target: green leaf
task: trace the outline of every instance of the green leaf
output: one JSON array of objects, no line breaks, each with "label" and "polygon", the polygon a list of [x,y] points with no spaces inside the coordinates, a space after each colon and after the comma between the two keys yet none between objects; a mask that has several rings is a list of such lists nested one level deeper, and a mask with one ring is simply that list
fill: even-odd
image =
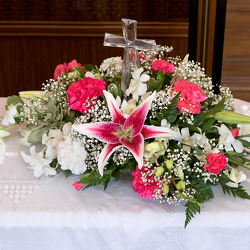
[{"label": "green leaf", "polygon": [[236,137],[236,139],[242,139],[240,138],[250,137],[250,134],[245,134],[247,135],[241,135]]},{"label": "green leaf", "polygon": [[164,73],[162,71],[158,70],[157,74],[157,78],[158,80],[163,79],[165,78]]},{"label": "green leaf", "polygon": [[104,188],[105,191],[107,187],[109,182],[110,182],[111,178],[111,175],[109,174],[104,174],[102,178],[101,179],[101,183],[103,184]]},{"label": "green leaf", "polygon": [[48,99],[48,110],[53,114],[55,114],[55,104],[54,100],[50,97]]},{"label": "green leaf", "polygon": [[46,125],[45,127],[40,127],[32,129],[28,137],[28,142],[30,143],[34,143],[42,140],[42,136],[47,129]]},{"label": "green leaf", "polygon": [[108,86],[108,91],[115,97],[113,98],[117,98],[118,94],[118,87],[114,84],[113,83]]},{"label": "green leaf", "polygon": [[18,96],[9,96],[7,99],[7,103],[9,107],[11,104],[15,105],[19,103],[23,105],[24,103],[22,99]]},{"label": "green leaf", "polygon": [[155,120],[150,120],[150,124],[155,126],[159,126],[160,124],[160,122]]},{"label": "green leaf", "polygon": [[158,121],[161,121],[163,119],[163,115],[159,113],[156,113],[156,117]]},{"label": "green leaf", "polygon": [[30,143],[34,143],[42,140],[42,135],[48,130],[52,127],[52,124],[48,124],[47,126],[38,127],[31,130],[31,131],[28,137],[28,142]]},{"label": "green leaf", "polygon": [[87,173],[80,178],[78,182],[83,184],[87,184],[88,185],[83,188],[84,189],[85,189],[91,186],[95,186],[100,184],[101,182],[101,176],[99,172],[92,171],[92,172]]},{"label": "green leaf", "polygon": [[243,147],[250,148],[250,142],[243,139],[238,139],[237,137],[238,140],[242,142],[243,146]]},{"label": "green leaf", "polygon": [[66,178],[67,178],[72,175],[72,174],[71,170],[68,169],[64,172],[66,172]]},{"label": "green leaf", "polygon": [[202,129],[202,133],[207,132],[205,131],[209,130],[216,120],[217,119],[212,118],[204,120],[200,127]]},{"label": "green leaf", "polygon": [[188,224],[196,214],[197,212],[200,213],[200,206],[198,204],[188,201],[185,205],[186,209],[186,213],[184,214],[186,214],[185,227],[186,228]]},{"label": "green leaf", "polygon": [[55,160],[54,158],[50,164],[49,164],[52,168],[56,168],[58,165],[58,161],[56,157]]},{"label": "green leaf", "polygon": [[149,79],[148,86],[148,90],[146,91],[152,91],[152,92],[156,90],[158,93],[161,89],[163,81],[164,83],[164,78],[160,79],[158,81],[154,82],[150,80]]},{"label": "green leaf", "polygon": [[224,110],[224,109],[226,105],[224,104],[225,100],[225,96],[218,104],[214,106],[214,107],[211,111],[203,113],[201,116],[194,118],[197,119],[206,119],[213,118],[215,114],[215,113],[220,112],[223,110]]},{"label": "green leaf", "polygon": [[90,64],[86,64],[84,65],[86,70],[91,71],[94,69],[95,69],[95,65]]}]

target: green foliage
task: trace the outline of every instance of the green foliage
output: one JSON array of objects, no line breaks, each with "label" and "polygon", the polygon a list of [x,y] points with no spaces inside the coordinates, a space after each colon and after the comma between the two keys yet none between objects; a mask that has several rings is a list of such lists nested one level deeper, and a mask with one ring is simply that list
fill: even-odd
[{"label": "green foliage", "polygon": [[200,127],[202,131],[202,133],[203,133],[210,129],[213,124],[215,123],[216,119],[212,118],[204,120],[202,124],[201,123]]},{"label": "green foliage", "polygon": [[250,165],[250,160],[249,160],[243,157],[246,155],[228,153],[227,156],[229,164],[230,163],[231,163],[236,166],[241,166],[249,170],[250,170],[250,168],[245,165]]},{"label": "green foliage", "polygon": [[239,187],[231,187],[225,184],[228,182],[232,182],[232,181],[229,177],[224,174],[222,174],[219,178],[219,183],[220,183],[224,194],[228,194],[231,195],[231,194],[236,198],[237,196],[243,199],[249,199],[250,201],[250,196],[246,191],[243,186],[239,185],[237,186]]},{"label": "green foliage", "polygon": [[24,103],[22,99],[18,96],[9,96],[7,99],[7,105],[10,106],[11,104],[14,105],[20,104],[23,105]]},{"label": "green foliage", "polygon": [[45,132],[49,130],[50,128],[51,130],[52,125],[50,124],[46,125],[48,126],[37,127],[31,130],[31,131],[28,137],[28,142],[31,143],[35,143],[42,140],[42,136],[44,133]]},{"label": "green foliage", "polygon": [[237,137],[238,140],[242,142],[243,146],[243,147],[250,148],[250,142],[243,139],[238,139]]},{"label": "green foliage", "polygon": [[206,119],[213,118],[215,113],[220,112],[223,110],[224,110],[224,109],[226,105],[224,104],[225,100],[225,98],[223,98],[218,104],[214,106],[212,110],[204,113],[200,116],[197,116],[196,119]]},{"label": "green foliage", "polygon": [[96,66],[91,64],[85,64],[84,66],[86,67],[84,69],[88,70],[86,71],[91,71],[95,69]]},{"label": "green foliage", "polygon": [[101,184],[101,176],[99,172],[93,171],[89,171],[79,179],[79,183],[82,183],[83,185],[87,184],[83,189],[83,190],[91,186],[95,186]]},{"label": "green foliage", "polygon": [[58,166],[58,162],[57,158],[54,158],[50,164],[49,164],[52,168],[56,168]]},{"label": "green foliage", "polygon": [[154,92],[156,90],[158,92],[161,90],[163,82],[164,82],[164,78],[160,79],[156,81],[151,80],[150,82],[150,79],[148,83],[148,87],[147,91],[149,92],[150,91]]},{"label": "green foliage", "polygon": [[122,100],[123,98],[123,92],[120,87],[119,87],[113,83],[108,86],[108,90],[114,97],[116,99],[118,95],[121,99]]},{"label": "green foliage", "polygon": [[178,108],[177,107],[178,102],[180,94],[179,92],[173,99],[171,103],[168,107],[168,109],[163,109],[161,112],[166,120],[170,123],[172,123],[176,121],[178,115],[180,115],[180,112]]},{"label": "green foliage", "polygon": [[[191,188],[195,189],[196,191],[194,195],[194,198],[192,199],[187,198],[188,202],[185,204],[186,208],[186,213],[185,228],[197,212],[200,213],[200,207],[202,207],[201,203],[203,203],[208,200],[214,198],[214,196],[213,192],[211,188],[211,183],[208,182],[204,183],[203,180],[200,180],[195,178],[191,183]],[[191,176],[189,177],[193,178],[195,177]]]},{"label": "green foliage", "polygon": [[200,213],[200,206],[196,203],[194,203],[190,201],[188,201],[185,205],[186,209],[185,216],[186,214],[185,227],[186,228],[188,224],[196,214],[197,212]]},{"label": "green foliage", "polygon": [[126,160],[125,164],[117,166],[110,157],[108,165],[106,165],[106,169],[103,172],[103,176],[100,175],[100,173],[95,171],[89,170],[86,171],[84,176],[80,178],[79,182],[85,185],[86,183],[86,186],[82,189],[85,189],[89,187],[94,186],[101,184],[104,186],[104,190],[106,189],[111,179],[118,181],[125,172],[129,169],[134,170],[137,163],[134,159]]},{"label": "green foliage", "polygon": [[67,169],[66,171],[65,169],[66,177],[67,178],[72,175],[72,174],[71,170]]}]

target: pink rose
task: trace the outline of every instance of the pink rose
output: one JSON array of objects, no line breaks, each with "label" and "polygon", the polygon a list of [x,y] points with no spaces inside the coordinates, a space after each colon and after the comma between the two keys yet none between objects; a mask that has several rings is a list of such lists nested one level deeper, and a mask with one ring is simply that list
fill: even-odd
[{"label": "pink rose", "polygon": [[204,107],[200,105],[200,101],[201,102],[207,99],[207,95],[203,92],[201,87],[198,85],[192,83],[185,80],[181,80],[176,82],[174,88],[172,89],[176,92],[181,92],[180,98],[178,102],[177,106],[180,110],[181,113],[188,112],[186,113],[199,114],[200,112],[200,108]]},{"label": "pink rose", "polygon": [[210,174],[212,172],[217,175],[219,174],[220,170],[226,169],[227,162],[227,158],[220,152],[218,153],[212,154],[208,153],[208,157],[207,158],[208,165],[204,166],[203,168],[208,170]]},{"label": "pink rose", "polygon": [[77,110],[83,113],[88,111],[88,110],[94,106],[99,97],[103,95],[103,91],[106,87],[106,83],[103,79],[99,80],[88,77],[86,77],[82,80],[80,80],[76,82],[73,82],[68,89],[68,91],[69,107],[74,110]]},{"label": "pink rose", "polygon": [[80,191],[83,186],[83,184],[82,183],[78,183],[79,180],[76,181],[76,182],[72,184],[76,189],[76,190]]},{"label": "pink rose", "polygon": [[145,174],[152,173],[153,169],[149,169],[144,166],[140,169],[138,168],[138,164],[136,167],[136,170],[132,172],[132,176],[134,176],[133,185],[134,191],[138,194],[143,198],[152,199],[155,192],[157,190],[160,188],[159,185],[159,181],[154,178],[156,176],[151,174],[149,175],[147,175],[147,182],[144,182],[143,179],[143,175],[145,178]]},{"label": "pink rose", "polygon": [[69,63],[68,62],[68,66],[66,63],[60,64],[56,67],[54,74],[54,80],[57,80],[57,78],[62,76],[63,73],[66,73],[73,72],[73,70],[75,67],[79,67],[80,70],[82,70],[82,67],[80,63],[77,63],[77,62],[75,59],[73,60]]},{"label": "pink rose", "polygon": [[176,70],[175,69],[174,65],[164,60],[155,60],[153,64],[152,63],[152,68],[155,70],[161,70],[164,74],[167,73],[172,73]]},{"label": "pink rose", "polygon": [[234,138],[238,136],[239,134],[239,129],[234,129],[230,130]]}]

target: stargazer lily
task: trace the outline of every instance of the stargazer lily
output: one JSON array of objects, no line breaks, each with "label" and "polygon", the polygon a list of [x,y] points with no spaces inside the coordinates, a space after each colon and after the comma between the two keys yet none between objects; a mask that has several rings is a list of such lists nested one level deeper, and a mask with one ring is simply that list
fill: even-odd
[{"label": "stargazer lily", "polygon": [[121,147],[125,147],[131,152],[138,163],[138,167],[142,169],[143,163],[144,143],[144,139],[156,137],[173,137],[172,130],[165,127],[160,127],[144,125],[146,117],[156,93],[156,91],[144,101],[126,118],[122,114],[112,94],[106,91],[103,91],[106,98],[109,110],[112,117],[112,122],[104,122],[90,123],[78,125],[74,124],[72,128],[80,133],[85,135],[89,137],[93,137],[105,143],[107,143],[103,149],[100,155],[98,162],[98,168],[101,175],[103,175],[103,169],[105,164],[111,155],[114,151]]}]

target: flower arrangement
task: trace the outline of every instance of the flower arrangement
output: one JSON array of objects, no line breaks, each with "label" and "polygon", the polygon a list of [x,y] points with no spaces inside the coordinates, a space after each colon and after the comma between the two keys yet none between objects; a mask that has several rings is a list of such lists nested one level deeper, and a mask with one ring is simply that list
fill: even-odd
[{"label": "flower arrangement", "polygon": [[[220,94],[213,93],[212,79],[206,76],[199,63],[189,61],[187,56],[182,60],[178,57],[169,57],[172,47],[158,46],[159,51],[158,55],[143,52],[139,53],[140,67],[132,71],[130,84],[125,92],[121,90],[122,69],[123,61],[120,57],[107,58],[99,67],[91,65],[82,65],[75,60],[57,66],[53,78],[44,83],[41,91],[20,92],[18,96],[12,96],[7,98],[6,115],[2,121],[3,125],[26,123],[26,128],[21,130],[22,139],[20,143],[30,147],[30,155],[21,152],[24,161],[29,164],[36,177],[43,175],[54,175],[60,171],[64,171],[67,177],[71,174],[80,175],[78,181],[72,185],[78,190],[101,184],[106,188],[111,179],[118,181],[126,171],[132,171],[134,191],[143,198],[152,199],[178,205],[181,201],[185,201],[186,211],[186,226],[206,201],[213,198],[212,186],[221,185],[223,192],[249,200],[250,196],[242,187],[241,182],[247,180],[243,171],[237,172],[237,165],[249,170],[250,161],[245,157],[249,154],[250,142],[250,110],[245,106],[241,107],[242,115],[234,113],[234,101],[229,88],[220,86]],[[36,152],[36,146],[30,145],[40,141],[43,147],[40,152]]]}]

